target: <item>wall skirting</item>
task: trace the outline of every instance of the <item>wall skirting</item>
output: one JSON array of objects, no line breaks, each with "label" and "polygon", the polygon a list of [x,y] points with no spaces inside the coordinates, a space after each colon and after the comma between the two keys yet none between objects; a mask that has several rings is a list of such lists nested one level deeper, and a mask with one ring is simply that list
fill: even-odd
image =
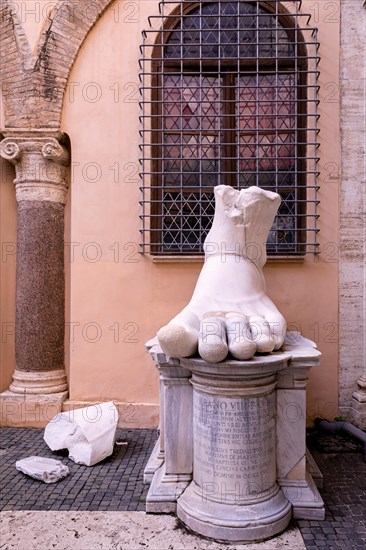
[{"label": "wall skirting", "polygon": [[[90,417],[90,422],[96,422],[100,413],[100,408],[98,408],[98,402],[92,401],[88,401],[66,400],[67,396],[67,392],[57,394],[43,395],[30,395],[24,396],[8,391],[4,391],[0,396],[0,427],[21,427],[44,428],[53,417],[60,412],[86,407],[95,406],[95,415]],[[160,408],[159,404],[141,403],[125,403],[114,400],[114,403],[118,410],[119,414],[119,421],[118,426],[122,428],[129,429],[157,428],[159,424],[159,412]]]},{"label": "wall skirting", "polygon": [[[159,416],[160,404],[145,403],[127,403],[114,400],[113,401],[119,412],[119,421],[118,426],[123,428],[130,429],[157,428],[159,424]],[[66,400],[63,404],[62,410],[64,411],[71,410],[83,407],[95,406],[95,415],[98,416],[98,402],[90,401]]]}]

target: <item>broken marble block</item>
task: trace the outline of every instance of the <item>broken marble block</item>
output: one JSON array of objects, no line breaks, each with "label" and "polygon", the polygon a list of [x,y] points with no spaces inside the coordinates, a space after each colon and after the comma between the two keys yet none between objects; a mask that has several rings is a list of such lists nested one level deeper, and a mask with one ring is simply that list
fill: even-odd
[{"label": "broken marble block", "polygon": [[72,410],[57,414],[49,423],[45,428],[44,439],[48,446],[54,451],[64,449],[69,449],[69,458],[76,463],[91,466],[101,461],[113,453],[115,438],[119,415],[118,411],[113,402],[107,402],[88,407]]},{"label": "broken marble block", "polygon": [[16,461],[16,469],[29,476],[47,483],[54,483],[66,477],[69,473],[69,468],[60,461],[58,460],[42,457],[34,456]]}]

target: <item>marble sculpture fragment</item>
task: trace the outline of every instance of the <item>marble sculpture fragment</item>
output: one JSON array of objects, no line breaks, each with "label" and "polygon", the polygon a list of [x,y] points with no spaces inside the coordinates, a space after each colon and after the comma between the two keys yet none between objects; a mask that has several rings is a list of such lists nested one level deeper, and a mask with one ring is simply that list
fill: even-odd
[{"label": "marble sculpture fragment", "polygon": [[118,412],[113,402],[106,402],[95,405],[65,412],[57,414],[48,424],[45,429],[44,439],[47,444],[53,451],[63,449],[69,449],[69,458],[79,464],[91,466],[101,461],[113,453],[116,431],[118,423]]},{"label": "marble sculpture fragment", "polygon": [[204,243],[205,261],[189,304],[165,326],[158,331],[157,336],[161,348],[167,356],[180,358],[192,356],[198,352],[201,357],[208,362],[215,363],[225,360],[229,352],[236,360],[248,360],[257,352],[262,353],[280,349],[283,343],[286,331],[286,321],[266,293],[265,281],[262,269],[266,262],[266,243],[268,234],[281,201],[280,196],[276,193],[254,187],[238,190],[226,185],[215,186],[215,211],[213,223]]}]

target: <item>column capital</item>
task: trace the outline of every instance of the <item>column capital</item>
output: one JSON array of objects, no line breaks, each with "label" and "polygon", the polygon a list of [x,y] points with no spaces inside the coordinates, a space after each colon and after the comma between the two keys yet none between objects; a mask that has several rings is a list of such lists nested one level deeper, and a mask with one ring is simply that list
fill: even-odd
[{"label": "column capital", "polygon": [[0,144],[0,153],[1,157],[13,163],[14,164],[18,162],[21,156],[21,151],[19,146],[16,140],[9,138],[5,138],[7,139],[2,140]]},{"label": "column capital", "polygon": [[49,136],[42,132],[16,133],[7,132],[0,144],[0,155],[16,166],[16,177],[14,181],[16,189],[17,202],[24,200],[31,201],[47,201],[65,204],[68,185],[66,175],[66,169],[70,161],[70,155],[62,134],[53,132]]}]

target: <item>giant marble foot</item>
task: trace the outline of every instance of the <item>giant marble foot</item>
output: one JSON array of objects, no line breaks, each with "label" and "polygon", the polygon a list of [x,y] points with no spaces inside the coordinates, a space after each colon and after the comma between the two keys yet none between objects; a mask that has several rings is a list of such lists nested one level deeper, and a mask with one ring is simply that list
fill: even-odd
[{"label": "giant marble foot", "polygon": [[213,225],[204,243],[205,261],[189,304],[165,326],[160,329],[157,334],[160,346],[169,357],[188,357],[198,352],[202,358],[209,362],[219,362],[224,360],[230,352],[233,357],[239,360],[249,360],[256,352],[264,353],[279,349],[282,345],[286,330],[286,321],[266,293],[265,283],[262,269],[266,261],[266,242],[268,233],[280,203],[279,195],[254,186],[240,191],[223,185],[215,187],[215,212]]}]

